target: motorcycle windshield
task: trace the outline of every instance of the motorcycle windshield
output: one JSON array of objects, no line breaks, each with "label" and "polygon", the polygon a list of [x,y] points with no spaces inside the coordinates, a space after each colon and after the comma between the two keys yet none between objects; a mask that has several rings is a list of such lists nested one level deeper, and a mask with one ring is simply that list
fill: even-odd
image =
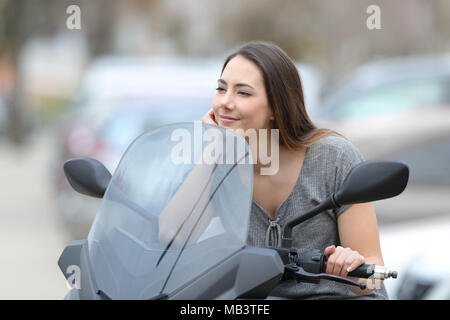
[{"label": "motorcycle windshield", "polygon": [[244,139],[231,130],[198,122],[167,125],[146,133],[137,138],[128,148],[121,160],[108,187],[88,236],[89,259],[96,286],[108,297],[115,299],[149,299],[162,295],[169,295],[182,288],[213,267],[244,247],[246,242],[252,195],[253,167],[248,145]]}]

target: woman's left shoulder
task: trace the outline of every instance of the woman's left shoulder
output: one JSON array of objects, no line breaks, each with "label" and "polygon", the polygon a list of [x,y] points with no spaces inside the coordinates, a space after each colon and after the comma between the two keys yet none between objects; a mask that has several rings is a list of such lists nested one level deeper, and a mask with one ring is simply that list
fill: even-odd
[{"label": "woman's left shoulder", "polygon": [[330,135],[317,140],[313,145],[315,148],[325,153],[327,157],[336,159],[344,157],[351,157],[362,158],[359,151],[352,142],[345,138],[340,136]]}]

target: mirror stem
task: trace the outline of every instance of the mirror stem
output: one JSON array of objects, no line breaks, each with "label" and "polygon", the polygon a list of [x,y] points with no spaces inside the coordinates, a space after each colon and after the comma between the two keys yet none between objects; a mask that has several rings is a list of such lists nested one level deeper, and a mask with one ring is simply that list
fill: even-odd
[{"label": "mirror stem", "polygon": [[326,210],[338,208],[341,207],[334,200],[334,194],[327,199],[306,213],[300,216],[292,218],[287,222],[283,228],[282,237],[282,248],[292,248],[292,229],[297,225],[308,219],[309,219],[318,214]]}]

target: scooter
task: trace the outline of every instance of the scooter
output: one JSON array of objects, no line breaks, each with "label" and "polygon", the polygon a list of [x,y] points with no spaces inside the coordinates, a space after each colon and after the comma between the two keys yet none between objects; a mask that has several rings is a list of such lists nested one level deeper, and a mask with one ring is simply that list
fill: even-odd
[{"label": "scooter", "polygon": [[[245,139],[232,130],[212,125],[193,123],[175,123],[147,132],[135,139],[124,153],[113,175],[97,160],[90,158],[69,159],[64,164],[64,172],[73,189],[85,195],[103,199],[86,240],[74,240],[63,250],[58,263],[71,288],[64,299],[203,299],[266,299],[280,280],[317,283],[325,279],[366,289],[365,283],[325,273],[327,258],[318,250],[302,252],[292,247],[292,231],[294,227],[324,211],[351,204],[369,202],[395,197],[405,190],[409,176],[409,168],[401,162],[363,162],[352,169],[341,188],[318,205],[290,220],[282,228],[282,247],[254,247],[246,244],[252,196],[253,166],[250,148]],[[385,280],[397,277],[397,272],[371,264],[363,264],[347,276]]]}]

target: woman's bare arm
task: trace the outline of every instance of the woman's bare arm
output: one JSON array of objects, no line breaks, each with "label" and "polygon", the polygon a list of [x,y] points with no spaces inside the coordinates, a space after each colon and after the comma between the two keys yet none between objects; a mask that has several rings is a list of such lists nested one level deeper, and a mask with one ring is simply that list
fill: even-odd
[{"label": "woman's bare arm", "polygon": [[[338,218],[338,228],[341,245],[356,251],[364,257],[365,263],[369,264],[384,265],[379,238],[378,226],[375,211],[372,203],[365,203],[361,204],[355,204],[351,206],[343,213]],[[355,287],[352,287],[352,291],[359,294],[366,294],[381,284],[381,282],[375,283],[372,279],[366,280],[367,285],[367,289],[363,291]],[[365,280],[358,279],[360,282]]]}]

